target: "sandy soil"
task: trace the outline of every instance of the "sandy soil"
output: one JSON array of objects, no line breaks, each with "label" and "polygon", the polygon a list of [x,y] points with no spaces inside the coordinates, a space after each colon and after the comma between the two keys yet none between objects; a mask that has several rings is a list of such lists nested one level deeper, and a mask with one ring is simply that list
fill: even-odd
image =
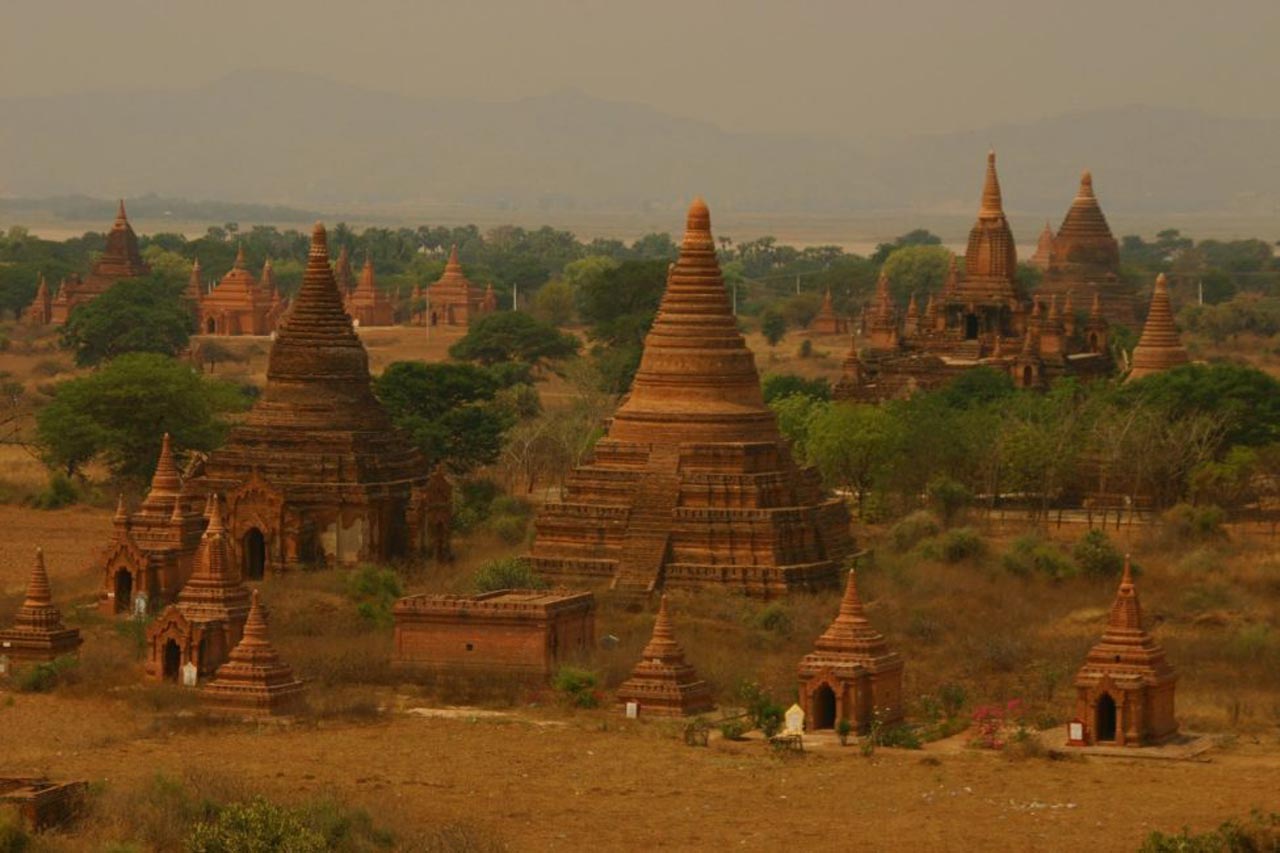
[{"label": "sandy soil", "polygon": [[868,760],[852,749],[812,751],[801,757],[775,759],[760,743],[713,741],[709,749],[685,748],[668,725],[628,723],[611,712],[579,713],[565,726],[540,726],[528,721],[393,714],[385,724],[327,724],[319,728],[246,727],[170,736],[147,734],[146,721],[122,702],[20,695],[0,712],[0,750],[5,770],[136,784],[157,773],[179,775],[184,769],[241,775],[247,783],[283,799],[332,793],[404,825],[467,820],[497,833],[517,850],[635,849],[774,849],[799,846],[812,849],[1057,850],[1134,850],[1150,830],[1206,829],[1255,807],[1275,809],[1280,780],[1276,745],[1213,753],[1208,762],[1160,762],[1126,759],[1009,762],[991,753],[881,750]]}]

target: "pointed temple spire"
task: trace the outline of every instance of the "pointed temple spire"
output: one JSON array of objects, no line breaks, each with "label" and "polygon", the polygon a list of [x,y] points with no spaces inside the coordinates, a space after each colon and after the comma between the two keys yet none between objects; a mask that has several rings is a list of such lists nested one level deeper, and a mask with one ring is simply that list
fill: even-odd
[{"label": "pointed temple spire", "polygon": [[246,267],[246,259],[243,244],[238,242],[237,247],[237,252],[233,264],[233,269],[238,270],[244,270]]},{"label": "pointed temple spire", "polygon": [[193,258],[192,265],[187,287],[184,292],[184,297],[197,305],[204,294],[201,272],[201,266],[198,257]]},{"label": "pointed temple spire", "polygon": [[335,280],[339,291],[345,296],[355,289],[356,283],[355,277],[352,269],[348,247],[344,244],[340,250],[339,255],[333,267]]},{"label": "pointed temple spire", "polygon": [[684,716],[702,713],[711,709],[713,705],[708,685],[698,678],[693,668],[685,661],[683,650],[675,639],[665,593],[661,598],[651,638],[630,678],[619,687],[616,695],[620,705],[635,701],[642,715],[659,716]]},{"label": "pointed temple spire", "polygon": [[943,288],[943,294],[944,298],[948,298],[952,297],[957,293],[959,282],[958,264],[956,255],[952,253],[950,258],[946,277]]},{"label": "pointed temple spire", "polygon": [[163,435],[161,448],[156,468],[152,478],[148,495],[148,503],[154,497],[176,497],[181,489],[181,479],[173,457],[170,434],[167,432]]},{"label": "pointed temple spire", "polygon": [[1002,195],[996,168],[996,153],[992,148],[987,155],[987,164],[979,216],[983,219],[1004,218]]},{"label": "pointed temple spire", "polygon": [[445,274],[453,274],[462,275],[462,268],[460,263],[457,244],[455,243],[451,245],[450,252],[445,265]]},{"label": "pointed temple spire", "polygon": [[754,358],[738,329],[718,263],[707,204],[699,197],[690,206],[679,257],[671,269],[654,324],[646,337],[641,362],[629,396],[616,415],[610,435],[615,439],[649,443],[752,441],[776,441],[778,434],[775,417],[764,403]]},{"label": "pointed temple spire", "polygon": [[51,588],[41,548],[37,547],[32,571],[23,604],[19,607],[12,626],[0,631],[0,651],[16,661],[50,661],[63,655],[75,653],[82,642],[78,629],[68,629],[62,624],[60,611],[53,605]]},{"label": "pointed temple spire", "polygon": [[1047,219],[1039,236],[1036,250],[1029,262],[1042,270],[1047,270],[1051,264],[1053,253],[1055,236],[1050,223]]},{"label": "pointed temple spire", "polygon": [[1189,362],[1189,355],[1180,340],[1171,309],[1166,278],[1162,272],[1156,279],[1149,311],[1138,343],[1133,351],[1132,362],[1133,366],[1127,380],[1133,380],[1169,369]]},{"label": "pointed temple spire", "polygon": [[844,652],[864,656],[876,656],[888,653],[888,647],[884,637],[871,626],[867,618],[857,587],[855,570],[850,570],[847,575],[846,587],[836,618],[816,642],[815,648],[820,651]]},{"label": "pointed temple spire", "polygon": [[1091,266],[1115,267],[1119,262],[1119,246],[1099,205],[1094,192],[1091,171],[1083,170],[1077,193],[1065,216],[1054,241],[1054,264],[1081,263]]},{"label": "pointed temple spire", "polygon": [[128,222],[124,199],[120,198],[118,201],[118,207],[115,219],[115,226],[118,227],[127,226]]}]

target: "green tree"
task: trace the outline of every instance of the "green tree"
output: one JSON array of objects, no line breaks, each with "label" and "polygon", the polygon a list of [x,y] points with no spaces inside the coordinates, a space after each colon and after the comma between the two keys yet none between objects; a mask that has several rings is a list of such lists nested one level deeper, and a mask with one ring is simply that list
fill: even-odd
[{"label": "green tree", "polygon": [[456,473],[464,473],[496,460],[501,451],[503,436],[516,420],[507,407],[495,400],[501,384],[490,370],[471,364],[409,362],[392,363],[374,382],[374,390],[398,427],[408,434],[432,465],[442,460]]},{"label": "green tree", "polygon": [[943,287],[953,254],[949,250],[939,245],[906,245],[893,250],[884,261],[883,271],[889,277],[891,294],[896,302],[904,305],[913,294],[920,300],[919,308],[923,313],[925,300],[929,294],[939,292]]},{"label": "green tree", "polygon": [[761,332],[770,346],[774,346],[781,341],[785,334],[787,326],[786,320],[782,314],[772,309],[766,309],[760,316],[760,326]]},{"label": "green tree", "polygon": [[570,357],[577,353],[580,343],[575,336],[564,333],[522,312],[506,311],[484,316],[471,326],[465,336],[450,347],[449,354],[455,359],[489,365],[505,362],[522,362],[536,368],[552,361]]},{"label": "green tree", "polygon": [[898,237],[892,242],[878,244],[870,260],[877,265],[883,264],[892,253],[903,247],[924,246],[941,246],[941,238],[925,229],[915,229]]},{"label": "green tree", "polygon": [[1208,414],[1221,418],[1226,428],[1224,444],[1257,447],[1280,441],[1280,380],[1251,366],[1224,364],[1189,364],[1147,376],[1124,385],[1120,394],[1120,403],[1147,402],[1176,419],[1194,413]]},{"label": "green tree", "polygon": [[573,316],[574,304],[573,288],[565,281],[552,281],[542,286],[537,292],[534,298],[534,312],[540,320],[554,327],[559,327],[569,323]]},{"label": "green tree", "polygon": [[902,443],[903,433],[902,425],[888,408],[870,405],[833,404],[817,410],[807,422],[807,455],[827,483],[845,489],[857,498],[860,514],[864,509],[866,496],[891,468],[892,462]]},{"label": "green tree", "polygon": [[770,403],[777,399],[796,394],[807,396],[815,400],[830,400],[831,390],[828,380],[824,378],[809,379],[793,374],[768,374],[763,380],[762,389],[765,402]]},{"label": "green tree", "polygon": [[639,364],[644,338],[652,324],[665,286],[668,260],[649,260],[645,261],[626,261],[593,279],[583,281],[575,294],[579,317],[591,326],[588,335],[592,342],[592,356],[596,364],[604,390],[613,393],[624,393],[629,387]]},{"label": "green tree", "polygon": [[194,330],[194,320],[189,310],[181,303],[173,286],[153,276],[145,279],[129,279],[118,282],[96,299],[73,310],[62,332],[64,345],[74,350],[75,362],[81,366],[95,365],[125,353],[146,352],[175,355],[187,346],[190,335]]},{"label": "green tree", "polygon": [[91,374],[55,385],[53,400],[37,413],[37,435],[48,463],[74,476],[91,460],[102,458],[116,476],[143,479],[153,471],[163,434],[169,432],[177,447],[209,451],[220,444],[228,428],[224,415],[247,408],[249,401],[239,387],[229,383],[204,378],[189,365],[162,355],[148,353],[133,353],[118,357]]}]

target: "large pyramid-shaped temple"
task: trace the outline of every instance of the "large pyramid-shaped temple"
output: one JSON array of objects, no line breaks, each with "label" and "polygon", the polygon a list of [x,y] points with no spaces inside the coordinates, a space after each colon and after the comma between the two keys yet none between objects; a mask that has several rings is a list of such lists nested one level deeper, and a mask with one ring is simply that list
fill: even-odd
[{"label": "large pyramid-shaped temple", "polygon": [[669,272],[667,286],[630,392],[589,461],[568,476],[562,501],[547,505],[538,517],[531,561],[537,572],[556,581],[599,580],[628,591],[645,592],[660,587],[725,586],[763,597],[833,583],[842,558],[851,550],[847,511],[841,500],[823,493],[816,471],[797,467],[771,410],[764,403],[754,358],[738,330],[717,262],[707,206],[697,199],[690,208],[680,256]]},{"label": "large pyramid-shaped temple", "polygon": [[194,474],[187,487],[198,494],[218,493],[227,496],[226,524],[245,578],[260,577],[265,569],[317,562],[349,564],[367,560],[386,560],[420,550],[425,529],[425,487],[430,471],[416,448],[395,427],[372,391],[367,354],[347,314],[329,262],[325,228],[317,223],[300,291],[279,327],[269,355],[266,387],[245,419]]}]

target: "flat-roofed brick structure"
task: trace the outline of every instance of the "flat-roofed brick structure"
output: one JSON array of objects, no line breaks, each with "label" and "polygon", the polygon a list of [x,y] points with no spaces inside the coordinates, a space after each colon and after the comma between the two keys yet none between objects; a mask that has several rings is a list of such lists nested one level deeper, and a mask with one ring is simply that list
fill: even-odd
[{"label": "flat-roofed brick structure", "polygon": [[394,607],[395,626],[392,665],[439,673],[507,674],[538,680],[546,679],[565,657],[590,649],[594,643],[594,596],[589,592],[572,592],[564,590],[502,590],[471,596],[424,594],[402,598]]}]

